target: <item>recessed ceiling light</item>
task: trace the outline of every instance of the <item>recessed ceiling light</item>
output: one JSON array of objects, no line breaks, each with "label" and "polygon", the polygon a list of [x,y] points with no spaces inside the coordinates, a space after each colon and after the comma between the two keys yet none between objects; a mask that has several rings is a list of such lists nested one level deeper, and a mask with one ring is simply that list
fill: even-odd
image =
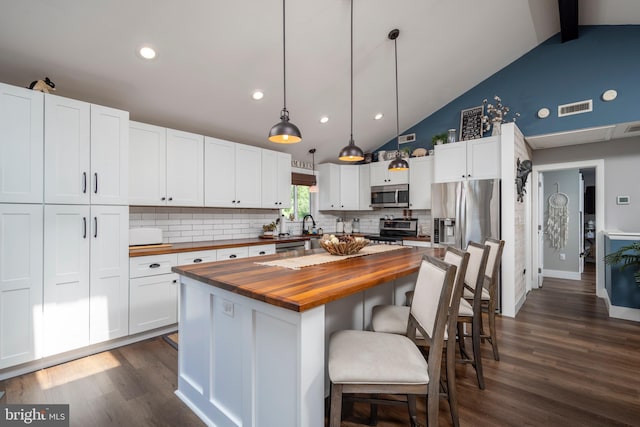
[{"label": "recessed ceiling light", "polygon": [[611,101],[616,99],[617,95],[617,91],[612,89],[605,91],[602,95],[602,100],[605,101]]},{"label": "recessed ceiling light", "polygon": [[382,113],[378,113],[374,116],[374,120],[379,120],[383,118],[383,114]]},{"label": "recessed ceiling light", "polygon": [[330,119],[326,116],[323,116],[322,118],[321,116],[320,123],[324,124],[328,122],[329,120]]},{"label": "recessed ceiling light", "polygon": [[260,100],[264,97],[264,93],[262,91],[258,90],[257,90],[253,92],[252,97],[255,100]]},{"label": "recessed ceiling light", "polygon": [[144,46],[139,49],[139,53],[142,58],[149,59],[153,59],[157,56],[156,52],[152,47],[148,46]]}]

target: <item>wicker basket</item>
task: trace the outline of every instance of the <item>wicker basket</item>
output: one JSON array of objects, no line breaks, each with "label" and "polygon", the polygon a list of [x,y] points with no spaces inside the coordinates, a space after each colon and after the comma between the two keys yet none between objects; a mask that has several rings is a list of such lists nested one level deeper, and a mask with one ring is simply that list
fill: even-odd
[{"label": "wicker basket", "polygon": [[352,255],[358,253],[359,251],[370,243],[370,241],[366,239],[360,239],[354,240],[350,242],[343,242],[333,243],[329,240],[325,239],[319,239],[320,246],[332,255]]}]

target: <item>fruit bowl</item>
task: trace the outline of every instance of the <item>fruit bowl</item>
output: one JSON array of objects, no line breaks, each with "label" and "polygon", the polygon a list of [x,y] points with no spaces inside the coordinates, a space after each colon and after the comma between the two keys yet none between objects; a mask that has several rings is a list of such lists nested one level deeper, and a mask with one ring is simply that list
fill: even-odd
[{"label": "fruit bowl", "polygon": [[363,248],[371,242],[363,237],[355,237],[350,235],[340,236],[328,235],[330,236],[325,235],[319,242],[321,247],[332,255],[352,255],[358,253]]}]

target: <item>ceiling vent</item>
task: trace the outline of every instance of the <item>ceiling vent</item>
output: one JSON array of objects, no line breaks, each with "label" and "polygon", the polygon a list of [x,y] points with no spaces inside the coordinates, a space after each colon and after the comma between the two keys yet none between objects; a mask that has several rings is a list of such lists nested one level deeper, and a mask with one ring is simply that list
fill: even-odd
[{"label": "ceiling vent", "polygon": [[582,101],[568,104],[560,105],[558,107],[558,117],[562,117],[572,115],[585,113],[593,111],[593,101],[591,100]]},{"label": "ceiling vent", "polygon": [[623,133],[629,133],[640,132],[640,124],[635,124],[626,128],[625,132]]},{"label": "ceiling vent", "polygon": [[399,144],[410,143],[415,141],[416,139],[416,134],[414,133],[411,134],[399,135],[398,140]]}]

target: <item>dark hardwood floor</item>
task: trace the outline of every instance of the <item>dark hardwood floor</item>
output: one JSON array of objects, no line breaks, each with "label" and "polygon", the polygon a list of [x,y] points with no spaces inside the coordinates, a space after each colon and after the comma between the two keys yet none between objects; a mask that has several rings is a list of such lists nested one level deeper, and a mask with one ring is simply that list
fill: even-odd
[{"label": "dark hardwood floor", "polygon": [[[461,426],[640,426],[640,324],[608,318],[604,302],[595,297],[594,275],[592,270],[579,281],[545,279],[542,289],[532,291],[515,319],[497,318],[501,361],[493,361],[489,343],[482,347],[486,390],[478,390],[472,366],[460,366],[457,370]],[[202,422],[173,394],[177,384],[177,352],[161,338],[149,340],[0,382],[0,388],[7,391],[6,403],[70,403],[71,426],[203,426]],[[380,406],[378,427],[409,425],[405,408]],[[355,403],[354,412],[343,420],[343,427],[368,425],[368,406]],[[451,425],[447,403],[441,400],[440,425]],[[420,421],[425,419],[425,406],[422,400],[418,406]]]}]

